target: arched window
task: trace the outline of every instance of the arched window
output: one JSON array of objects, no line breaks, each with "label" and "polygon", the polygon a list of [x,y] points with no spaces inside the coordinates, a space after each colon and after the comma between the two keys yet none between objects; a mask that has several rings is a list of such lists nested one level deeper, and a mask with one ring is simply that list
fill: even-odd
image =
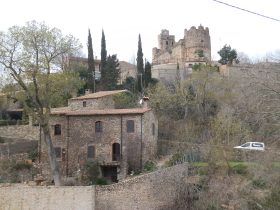
[{"label": "arched window", "polygon": [[155,133],[155,125],[156,124],[152,123],[152,134],[154,137]]},{"label": "arched window", "polygon": [[112,146],[112,160],[115,161],[119,161],[120,159],[120,144],[118,143],[114,143]]},{"label": "arched window", "polygon": [[102,122],[100,121],[96,121],[95,124],[95,132],[98,133],[102,132]]}]

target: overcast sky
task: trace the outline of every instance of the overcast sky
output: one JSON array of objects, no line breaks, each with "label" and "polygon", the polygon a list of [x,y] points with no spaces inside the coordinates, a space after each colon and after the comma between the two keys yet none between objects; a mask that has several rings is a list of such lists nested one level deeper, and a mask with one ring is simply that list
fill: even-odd
[{"label": "overcast sky", "polygon": [[[106,36],[107,50],[109,54],[117,54],[120,60],[132,61],[136,57],[137,51],[138,34],[141,33],[144,57],[151,61],[152,57],[152,48],[157,46],[157,37],[162,29],[168,29],[171,35],[175,35],[176,42],[183,37],[185,28],[202,25],[209,28],[210,32],[212,47],[212,56],[216,61],[219,57],[216,52],[225,44],[229,44],[238,51],[246,53],[251,57],[262,57],[268,52],[272,52],[280,49],[280,22],[274,21],[235,9],[215,2],[211,0],[141,0],[137,1],[133,0],[81,0],[77,1],[71,0],[6,0],[1,3],[1,8],[0,17],[1,21],[0,30],[5,31],[10,27],[14,25],[23,25],[28,21],[35,20],[39,22],[44,21],[47,25],[61,29],[63,34],[71,34],[80,40],[84,47],[83,51],[85,56],[87,51],[86,42],[87,44],[88,29],[90,28],[93,40],[94,55],[100,57],[101,33],[103,27]],[[221,0],[221,1],[275,18],[280,20],[279,5],[279,0]]]}]

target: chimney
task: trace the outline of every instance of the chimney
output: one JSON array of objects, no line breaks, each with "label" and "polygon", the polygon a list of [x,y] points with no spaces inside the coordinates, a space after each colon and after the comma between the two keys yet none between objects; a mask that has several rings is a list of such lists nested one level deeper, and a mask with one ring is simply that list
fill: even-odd
[{"label": "chimney", "polygon": [[148,107],[149,97],[144,96],[143,99],[143,108],[150,108]]},{"label": "chimney", "polygon": [[85,89],[85,95],[92,93],[93,92],[89,89]]}]

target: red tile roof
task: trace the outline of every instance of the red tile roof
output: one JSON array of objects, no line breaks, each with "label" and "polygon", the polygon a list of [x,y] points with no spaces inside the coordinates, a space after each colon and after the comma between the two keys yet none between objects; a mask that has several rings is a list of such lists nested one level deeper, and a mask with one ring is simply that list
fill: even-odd
[{"label": "red tile roof", "polygon": [[146,112],[152,110],[148,108],[139,108],[121,109],[107,109],[99,110],[93,109],[75,110],[71,110],[67,107],[62,107],[60,108],[55,108],[51,110],[51,114],[53,115],[57,114],[61,114],[69,116],[77,116],[96,115],[116,115],[135,114],[142,114]]},{"label": "red tile roof", "polygon": [[129,92],[126,90],[117,90],[113,91],[102,91],[94,93],[92,93],[81,96],[74,98],[69,99],[71,100],[78,100],[93,99],[99,98],[111,95],[118,94],[116,93]]}]

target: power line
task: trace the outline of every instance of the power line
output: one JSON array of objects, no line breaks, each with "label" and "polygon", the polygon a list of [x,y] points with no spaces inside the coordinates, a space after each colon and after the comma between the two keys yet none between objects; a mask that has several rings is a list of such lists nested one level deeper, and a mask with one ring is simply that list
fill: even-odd
[{"label": "power line", "polygon": [[268,16],[263,15],[256,12],[250,11],[236,6],[223,2],[216,0],[211,0],[221,4],[223,4],[227,6],[235,8],[249,13],[253,14],[269,19],[280,22],[280,20],[278,19],[273,18]]}]

